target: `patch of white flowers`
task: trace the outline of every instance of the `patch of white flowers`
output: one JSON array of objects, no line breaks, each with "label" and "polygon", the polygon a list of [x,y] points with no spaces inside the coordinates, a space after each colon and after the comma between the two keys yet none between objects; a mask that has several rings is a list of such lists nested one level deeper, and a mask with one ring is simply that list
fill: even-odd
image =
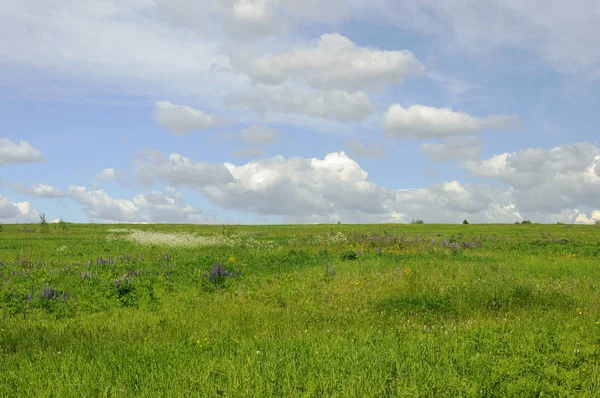
[{"label": "patch of white flowers", "polygon": [[316,239],[317,243],[343,243],[348,241],[348,238],[341,232],[336,233],[338,234],[331,234],[325,237],[321,236],[317,236]]},{"label": "patch of white flowers", "polygon": [[276,247],[276,243],[269,241],[260,241],[251,237],[246,240],[246,245],[253,248],[266,248],[271,249]]},{"label": "patch of white flowers", "polygon": [[236,236],[228,237],[221,235],[201,236],[191,233],[169,233],[138,231],[130,232],[126,239],[135,243],[148,246],[151,245],[158,245],[176,247],[214,246],[234,246],[241,244],[241,239]]}]

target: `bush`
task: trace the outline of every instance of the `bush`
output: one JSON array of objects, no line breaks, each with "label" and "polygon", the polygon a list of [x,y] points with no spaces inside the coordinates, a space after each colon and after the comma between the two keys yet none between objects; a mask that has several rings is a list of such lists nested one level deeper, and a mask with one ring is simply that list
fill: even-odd
[{"label": "bush", "polygon": [[352,250],[347,250],[340,253],[340,258],[343,260],[355,260],[358,258],[358,254],[356,251]]},{"label": "bush", "polygon": [[468,219],[465,219],[462,224],[464,225],[468,225],[470,223],[466,220]]},{"label": "bush", "polygon": [[0,221],[0,232],[4,231],[3,230],[3,225]]},{"label": "bush", "polygon": [[46,217],[44,213],[43,212],[40,216],[40,218],[39,225],[42,232],[47,232],[49,227],[49,225],[46,219]]},{"label": "bush", "polygon": [[424,224],[424,221],[419,219],[417,220],[413,220],[412,219],[411,224]]}]

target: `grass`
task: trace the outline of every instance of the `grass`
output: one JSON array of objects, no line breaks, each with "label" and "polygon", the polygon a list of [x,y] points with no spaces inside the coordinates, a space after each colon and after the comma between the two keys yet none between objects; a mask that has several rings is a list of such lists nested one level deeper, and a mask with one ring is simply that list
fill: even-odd
[{"label": "grass", "polygon": [[[597,396],[600,389],[600,228],[593,226],[549,225],[411,225],[219,226],[149,225],[133,226],[69,225],[67,229],[33,230],[35,226],[6,225],[0,235],[0,396],[198,396],[202,397],[311,396],[369,397],[402,396]],[[209,278],[215,263],[220,263],[232,275]]]}]

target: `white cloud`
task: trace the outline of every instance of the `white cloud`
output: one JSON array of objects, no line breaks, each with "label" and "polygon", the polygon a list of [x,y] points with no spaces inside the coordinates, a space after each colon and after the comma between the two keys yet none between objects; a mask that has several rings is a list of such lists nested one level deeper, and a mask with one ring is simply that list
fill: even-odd
[{"label": "white cloud", "polygon": [[[42,0],[30,0],[7,8],[0,16],[0,58],[11,73],[0,75],[0,83],[21,91],[31,92],[54,99],[97,95],[99,93],[112,93],[142,95],[153,97],[167,95],[197,95],[200,91],[212,94],[203,96],[203,104],[219,105],[215,93],[246,80],[226,71],[229,67],[227,56],[219,54],[222,39],[205,30],[201,32],[174,27],[153,0],[98,0],[70,1],[51,4]],[[209,13],[194,22],[198,25],[208,23],[213,16]],[[202,5],[209,11],[209,4]],[[26,77],[35,75],[35,80]]]},{"label": "white cloud", "polygon": [[286,28],[287,20],[282,16],[277,14],[275,9],[277,2],[276,0],[220,0],[224,10],[224,26],[229,32],[234,34],[239,38],[250,36],[271,34],[282,31]]},{"label": "white cloud", "polygon": [[274,128],[269,127],[265,125],[254,125],[242,131],[241,136],[242,140],[250,144],[257,145],[269,144],[274,142],[281,136],[281,132]]},{"label": "white cloud", "polygon": [[0,138],[0,165],[15,163],[30,163],[41,162],[44,160],[39,150],[33,147],[25,141],[21,141],[17,144],[6,138]]},{"label": "white cloud", "polygon": [[181,194],[173,189],[169,189],[171,197],[157,191],[137,195],[130,200],[112,197],[102,189],[96,190],[89,190],[82,186],[69,186],[69,196],[78,203],[84,206],[85,213],[93,222],[122,223],[204,223],[211,220],[215,220],[214,216],[206,217],[200,209],[188,205],[181,206],[182,200]]},{"label": "white cloud", "polygon": [[343,121],[361,121],[373,112],[373,107],[367,95],[363,92],[355,92],[351,93],[339,90],[326,91],[322,90],[303,90],[299,88],[274,88],[256,87],[244,93],[229,95],[226,99],[226,103],[233,105],[241,105],[247,107],[260,116],[265,116],[267,112],[277,112],[304,115],[313,117]]},{"label": "white cloud", "polygon": [[232,55],[233,66],[237,69],[246,73],[254,80],[262,83],[274,85],[280,84],[290,80],[302,81],[315,88],[326,89],[336,89],[350,91],[357,91],[397,83],[402,83],[406,78],[420,76],[424,74],[424,67],[411,51],[388,51],[358,46],[348,38],[338,34],[326,34],[321,36],[315,45],[310,47],[300,47],[275,55],[270,55],[259,57],[243,55]]},{"label": "white cloud", "polygon": [[403,29],[412,29],[429,36],[437,37],[440,45],[446,50],[464,52],[475,57],[489,59],[491,52],[508,48],[515,48],[528,51],[559,71],[587,78],[591,77],[600,70],[600,54],[597,50],[597,38],[600,34],[600,9],[596,0],[575,0],[571,2],[553,0],[543,3],[514,0],[497,0],[482,2],[471,0],[424,0],[416,2],[400,2],[389,0],[380,9],[389,21],[394,22]]},{"label": "white cloud", "polygon": [[233,178],[229,170],[222,164],[218,164],[203,162],[197,162],[176,153],[172,154],[167,158],[155,151],[146,151],[139,156],[142,161],[138,162],[136,173],[137,177],[143,185],[150,185],[156,180],[162,180],[173,186],[184,185],[195,188],[218,183],[226,183],[231,182]]},{"label": "white cloud", "polygon": [[113,180],[117,181],[121,186],[129,186],[130,184],[127,175],[124,171],[117,170],[113,168],[105,168],[100,172],[96,174],[95,182],[91,185],[96,188],[100,186],[104,182],[108,181]]},{"label": "white cloud", "polygon": [[264,150],[262,147],[256,146],[250,146],[252,147],[241,148],[235,151],[234,156],[240,158],[258,158],[263,156],[264,154]]},{"label": "white cloud", "polygon": [[451,161],[475,161],[479,160],[481,151],[483,147],[482,141],[477,136],[468,136],[464,137],[451,137],[444,140],[440,144],[428,143],[420,144],[420,149],[430,158],[432,162],[439,163]]},{"label": "white cloud", "polygon": [[83,186],[69,186],[69,196],[78,203],[84,206],[85,213],[93,220],[102,220],[108,222],[133,222],[138,221],[138,217],[139,208],[132,201],[128,200],[114,198],[109,195],[102,189],[89,191]]},{"label": "white cloud", "polygon": [[62,190],[58,189],[46,184],[37,184],[31,187],[26,186],[19,184],[13,185],[13,190],[18,193],[30,196],[40,197],[47,198],[59,198],[67,196]]},{"label": "white cloud", "polygon": [[225,164],[235,178],[232,183],[206,186],[200,190],[204,195],[222,207],[250,211],[266,215],[318,215],[322,216],[334,212],[353,211],[372,214],[385,213],[385,201],[394,197],[392,192],[367,181],[367,174],[357,163],[342,152],[327,155],[324,159],[284,158],[280,156],[269,159],[253,161],[241,166]]},{"label": "white cloud", "polygon": [[512,223],[522,219],[518,209],[512,202],[511,192],[485,185],[463,185],[456,181],[433,184],[427,188],[409,189],[401,189],[397,191],[395,207],[403,222],[408,222],[414,219],[419,219],[433,223],[459,223],[466,219],[470,222],[481,223]]},{"label": "white cloud", "polygon": [[371,142],[364,144],[357,138],[352,138],[347,140],[345,144],[348,149],[351,156],[355,158],[371,158],[376,159],[381,158],[387,156],[387,153],[384,148],[380,145],[376,143]]},{"label": "white cloud", "polygon": [[[573,144],[548,150],[525,151],[503,155],[479,162],[462,162],[465,169],[478,176],[513,184],[503,188],[495,184],[466,184],[455,181],[436,183],[424,188],[405,188],[395,190],[369,181],[367,172],[343,152],[329,154],[322,159],[297,157],[287,158],[280,156],[252,161],[239,165],[229,164],[209,164],[210,167],[223,167],[230,173],[209,182],[190,179],[185,184],[222,208],[252,213],[257,216],[282,216],[285,222],[408,222],[414,219],[422,219],[427,222],[458,223],[467,218],[471,223],[513,222],[528,219],[538,222],[582,222],[599,216],[597,199],[600,195],[600,178],[594,171],[600,160],[600,149],[590,144]],[[145,163],[151,164],[155,161],[149,158],[137,166],[142,169],[159,171],[158,175],[147,175],[151,179],[172,182],[174,175],[193,176],[198,163],[188,159],[172,168],[147,168]]]},{"label": "white cloud", "polygon": [[515,203],[523,213],[551,214],[558,213],[566,209],[581,208],[597,208],[600,195],[600,178],[595,171],[597,166],[600,162],[600,148],[588,143],[576,143],[555,147],[550,149],[532,148],[511,153],[500,154],[479,162],[464,162],[464,168],[475,176],[484,177],[502,182],[512,187]]},{"label": "white cloud", "polygon": [[492,130],[503,130],[520,127],[519,118],[515,115],[494,115],[481,118],[475,117],[463,112],[456,112],[449,108],[438,108],[421,105],[413,105],[405,108],[398,104],[390,107],[385,115],[383,127],[387,136],[393,138],[435,138],[477,133],[487,129]]},{"label": "white cloud", "polygon": [[[148,211],[149,213],[145,219],[154,223],[204,223],[208,221],[203,215],[202,210],[188,205],[182,207],[178,206],[179,198],[165,196],[162,192],[152,191],[152,192],[138,195],[133,198],[133,203],[140,208]],[[177,192],[172,192],[176,195],[180,194]]]},{"label": "white cloud", "polygon": [[39,213],[34,209],[32,209],[30,203],[26,201],[22,202],[12,202],[7,198],[0,194],[0,221],[4,223],[20,223],[35,222],[39,220]]},{"label": "white cloud", "polygon": [[210,129],[215,127],[220,124],[218,117],[193,108],[188,106],[175,105],[167,101],[160,101],[155,103],[155,115],[159,124],[176,135],[182,136],[190,132]]}]

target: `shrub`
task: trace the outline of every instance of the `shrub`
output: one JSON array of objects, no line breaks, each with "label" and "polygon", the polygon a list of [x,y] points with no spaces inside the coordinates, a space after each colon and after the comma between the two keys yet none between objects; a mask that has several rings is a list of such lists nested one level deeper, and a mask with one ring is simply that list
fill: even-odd
[{"label": "shrub", "polygon": [[358,258],[358,254],[356,251],[352,250],[345,250],[340,253],[340,258],[343,260],[355,260]]},{"label": "shrub", "polygon": [[39,225],[42,232],[47,232],[49,227],[49,225],[46,219],[46,217],[44,213],[43,212],[40,216],[40,218]]},{"label": "shrub", "polygon": [[464,225],[468,225],[469,223],[467,219],[465,219],[462,224]]},{"label": "shrub", "polygon": [[424,221],[419,219],[415,220],[413,220],[412,219],[411,224],[424,224]]},{"label": "shrub", "polygon": [[3,225],[0,221],[0,232],[4,231],[3,230]]},{"label": "shrub", "polygon": [[118,300],[123,306],[128,307],[132,307],[137,305],[137,299],[135,289],[133,282],[133,278],[128,278],[125,274],[124,276],[115,280],[115,287],[117,295]]}]

